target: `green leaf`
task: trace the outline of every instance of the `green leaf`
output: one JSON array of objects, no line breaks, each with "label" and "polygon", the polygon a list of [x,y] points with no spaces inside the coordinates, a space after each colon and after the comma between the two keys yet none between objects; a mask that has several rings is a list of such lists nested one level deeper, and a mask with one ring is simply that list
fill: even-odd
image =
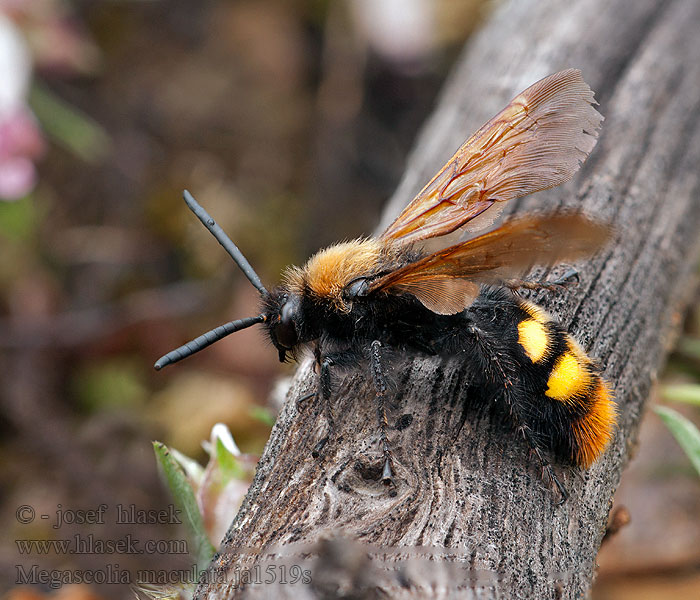
[{"label": "green leaf", "polygon": [[153,445],[157,460],[177,507],[181,510],[190,533],[191,541],[195,547],[195,551],[191,553],[197,562],[198,567],[201,571],[207,566],[215,552],[215,549],[209,540],[205,531],[203,520],[199,510],[193,490],[188,481],[185,473],[164,444],[156,441]]},{"label": "green leaf", "polygon": [[29,104],[45,132],[58,144],[64,147],[85,161],[91,163],[98,163],[104,160],[111,151],[111,139],[104,129],[95,121],[77,109],[61,99],[46,87],[35,83],[30,90],[29,99]]},{"label": "green leaf", "polygon": [[653,409],[659,415],[685,452],[700,475],[700,432],[694,424],[678,412],[668,407],[662,406],[658,406]]},{"label": "green leaf", "polygon": [[195,460],[187,456],[173,448],[170,448],[170,452],[172,456],[184,471],[189,480],[195,484],[195,486],[200,486],[204,472],[204,468]]},{"label": "green leaf", "polygon": [[144,403],[147,395],[142,364],[133,360],[117,357],[86,366],[78,370],[71,382],[71,387],[83,408],[91,412],[120,408],[134,407]]},{"label": "green leaf", "polygon": [[678,384],[676,385],[667,385],[662,388],[662,393],[665,399],[675,402],[680,402],[700,406],[700,384]]},{"label": "green leaf", "polygon": [[691,357],[696,359],[700,359],[700,339],[695,337],[687,336],[683,336],[679,342],[678,346],[678,350],[683,353]]},{"label": "green leaf", "polygon": [[270,427],[274,425],[276,421],[275,415],[268,409],[264,407],[255,405],[250,408],[249,413],[251,417],[257,420]]},{"label": "green leaf", "polygon": [[229,451],[221,439],[217,436],[215,448],[216,461],[219,467],[221,473],[224,479],[224,484],[233,479],[245,480],[245,473],[237,457]]},{"label": "green leaf", "polygon": [[0,235],[16,241],[29,238],[36,230],[39,219],[37,213],[36,208],[31,195],[15,201],[9,202],[4,202],[0,201]]}]

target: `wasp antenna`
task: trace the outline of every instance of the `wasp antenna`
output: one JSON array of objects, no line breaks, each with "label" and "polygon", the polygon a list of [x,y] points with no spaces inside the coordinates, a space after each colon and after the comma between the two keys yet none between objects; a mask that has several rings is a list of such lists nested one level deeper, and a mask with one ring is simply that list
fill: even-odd
[{"label": "wasp antenna", "polygon": [[239,249],[224,231],[198,202],[194,198],[189,191],[184,190],[183,197],[189,208],[212,234],[220,244],[233,259],[249,280],[260,293],[260,294],[268,297],[269,293],[262,283],[258,275]]},{"label": "wasp antenna", "polygon": [[161,357],[154,365],[155,370],[159,370],[166,366],[177,362],[201,350],[227,336],[235,332],[265,321],[266,317],[263,314],[258,316],[246,318],[229,322],[207,332]]}]

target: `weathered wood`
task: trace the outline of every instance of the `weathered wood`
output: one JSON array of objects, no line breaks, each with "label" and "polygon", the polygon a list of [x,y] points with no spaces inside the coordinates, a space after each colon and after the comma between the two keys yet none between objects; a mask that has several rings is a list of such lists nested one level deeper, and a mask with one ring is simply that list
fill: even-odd
[{"label": "weathered wood", "polygon": [[[559,469],[572,498],[562,506],[556,506],[554,493],[541,482],[539,468],[522,441],[489,410],[470,406],[464,391],[469,370],[457,363],[415,357],[396,370],[390,418],[398,492],[391,497],[379,481],[382,462],[371,383],[363,370],[348,373],[334,388],[335,433],[315,460],[311,452],[327,430],[319,401],[297,407],[297,399],[316,385],[311,363],[302,365],[261,460],[251,489],[207,575],[212,583],[199,585],[196,597],[217,599],[236,596],[235,577],[256,558],[241,550],[315,541],[332,532],[378,547],[430,547],[454,550],[444,561],[461,566],[458,572],[434,568],[434,578],[443,577],[449,598],[463,585],[476,597],[531,598],[581,598],[589,589],[613,494],[633,444],[644,403],[686,303],[700,238],[700,119],[700,4],[695,0],[520,0],[502,5],[465,50],[435,112],[418,141],[402,182],[390,203],[383,223],[387,223],[467,136],[533,81],[563,68],[578,67],[595,91],[605,120],[598,145],[579,175],[569,184],[512,204],[515,212],[574,205],[617,226],[617,240],[597,258],[580,268],[581,284],[558,295],[541,293],[535,298],[563,322],[593,356],[598,357],[615,390],[620,412],[619,432],[605,456],[587,472]],[[426,577],[409,572],[415,585],[401,588],[401,578],[376,578],[391,597],[434,597],[417,583]],[[275,597],[321,597],[323,589],[278,586]],[[348,559],[348,581],[357,581],[358,564],[370,565]]]}]

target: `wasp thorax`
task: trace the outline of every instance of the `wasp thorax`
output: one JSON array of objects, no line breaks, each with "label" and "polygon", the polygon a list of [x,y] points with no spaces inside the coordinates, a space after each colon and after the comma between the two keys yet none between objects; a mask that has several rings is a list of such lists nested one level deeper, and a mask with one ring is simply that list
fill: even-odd
[{"label": "wasp thorax", "polygon": [[316,300],[332,303],[340,312],[347,312],[350,308],[346,302],[345,294],[347,286],[365,275],[375,273],[384,247],[377,239],[361,239],[337,244],[324,249],[312,256],[302,268],[291,268],[286,271],[284,281],[288,288],[300,294],[307,294]]}]

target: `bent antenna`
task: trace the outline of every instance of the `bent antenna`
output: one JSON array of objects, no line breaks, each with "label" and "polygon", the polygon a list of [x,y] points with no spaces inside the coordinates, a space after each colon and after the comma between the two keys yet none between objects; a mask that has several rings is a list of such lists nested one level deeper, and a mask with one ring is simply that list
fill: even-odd
[{"label": "bent antenna", "polygon": [[154,365],[155,370],[159,370],[164,367],[179,361],[197,352],[219,340],[235,332],[265,321],[265,315],[260,315],[255,317],[251,317],[233,321],[217,327],[203,334],[180,347],[168,353],[159,359]]},{"label": "bent antenna", "polygon": [[248,279],[263,296],[268,296],[269,293],[262,283],[258,275],[239,249],[224,231],[198,202],[194,198],[189,191],[184,190],[183,197],[186,203],[190,209],[200,221],[212,234],[220,244],[236,263]]},{"label": "bent antenna", "polygon": [[[262,283],[258,275],[238,248],[223,230],[186,189],[183,193],[184,199],[189,208],[201,222],[212,234],[231,257],[262,296],[268,296],[269,293]],[[203,334],[160,358],[154,365],[155,370],[159,370],[168,365],[179,361],[197,352],[223,338],[235,332],[265,321],[266,317],[262,314],[258,316],[235,320],[217,327]]]}]

